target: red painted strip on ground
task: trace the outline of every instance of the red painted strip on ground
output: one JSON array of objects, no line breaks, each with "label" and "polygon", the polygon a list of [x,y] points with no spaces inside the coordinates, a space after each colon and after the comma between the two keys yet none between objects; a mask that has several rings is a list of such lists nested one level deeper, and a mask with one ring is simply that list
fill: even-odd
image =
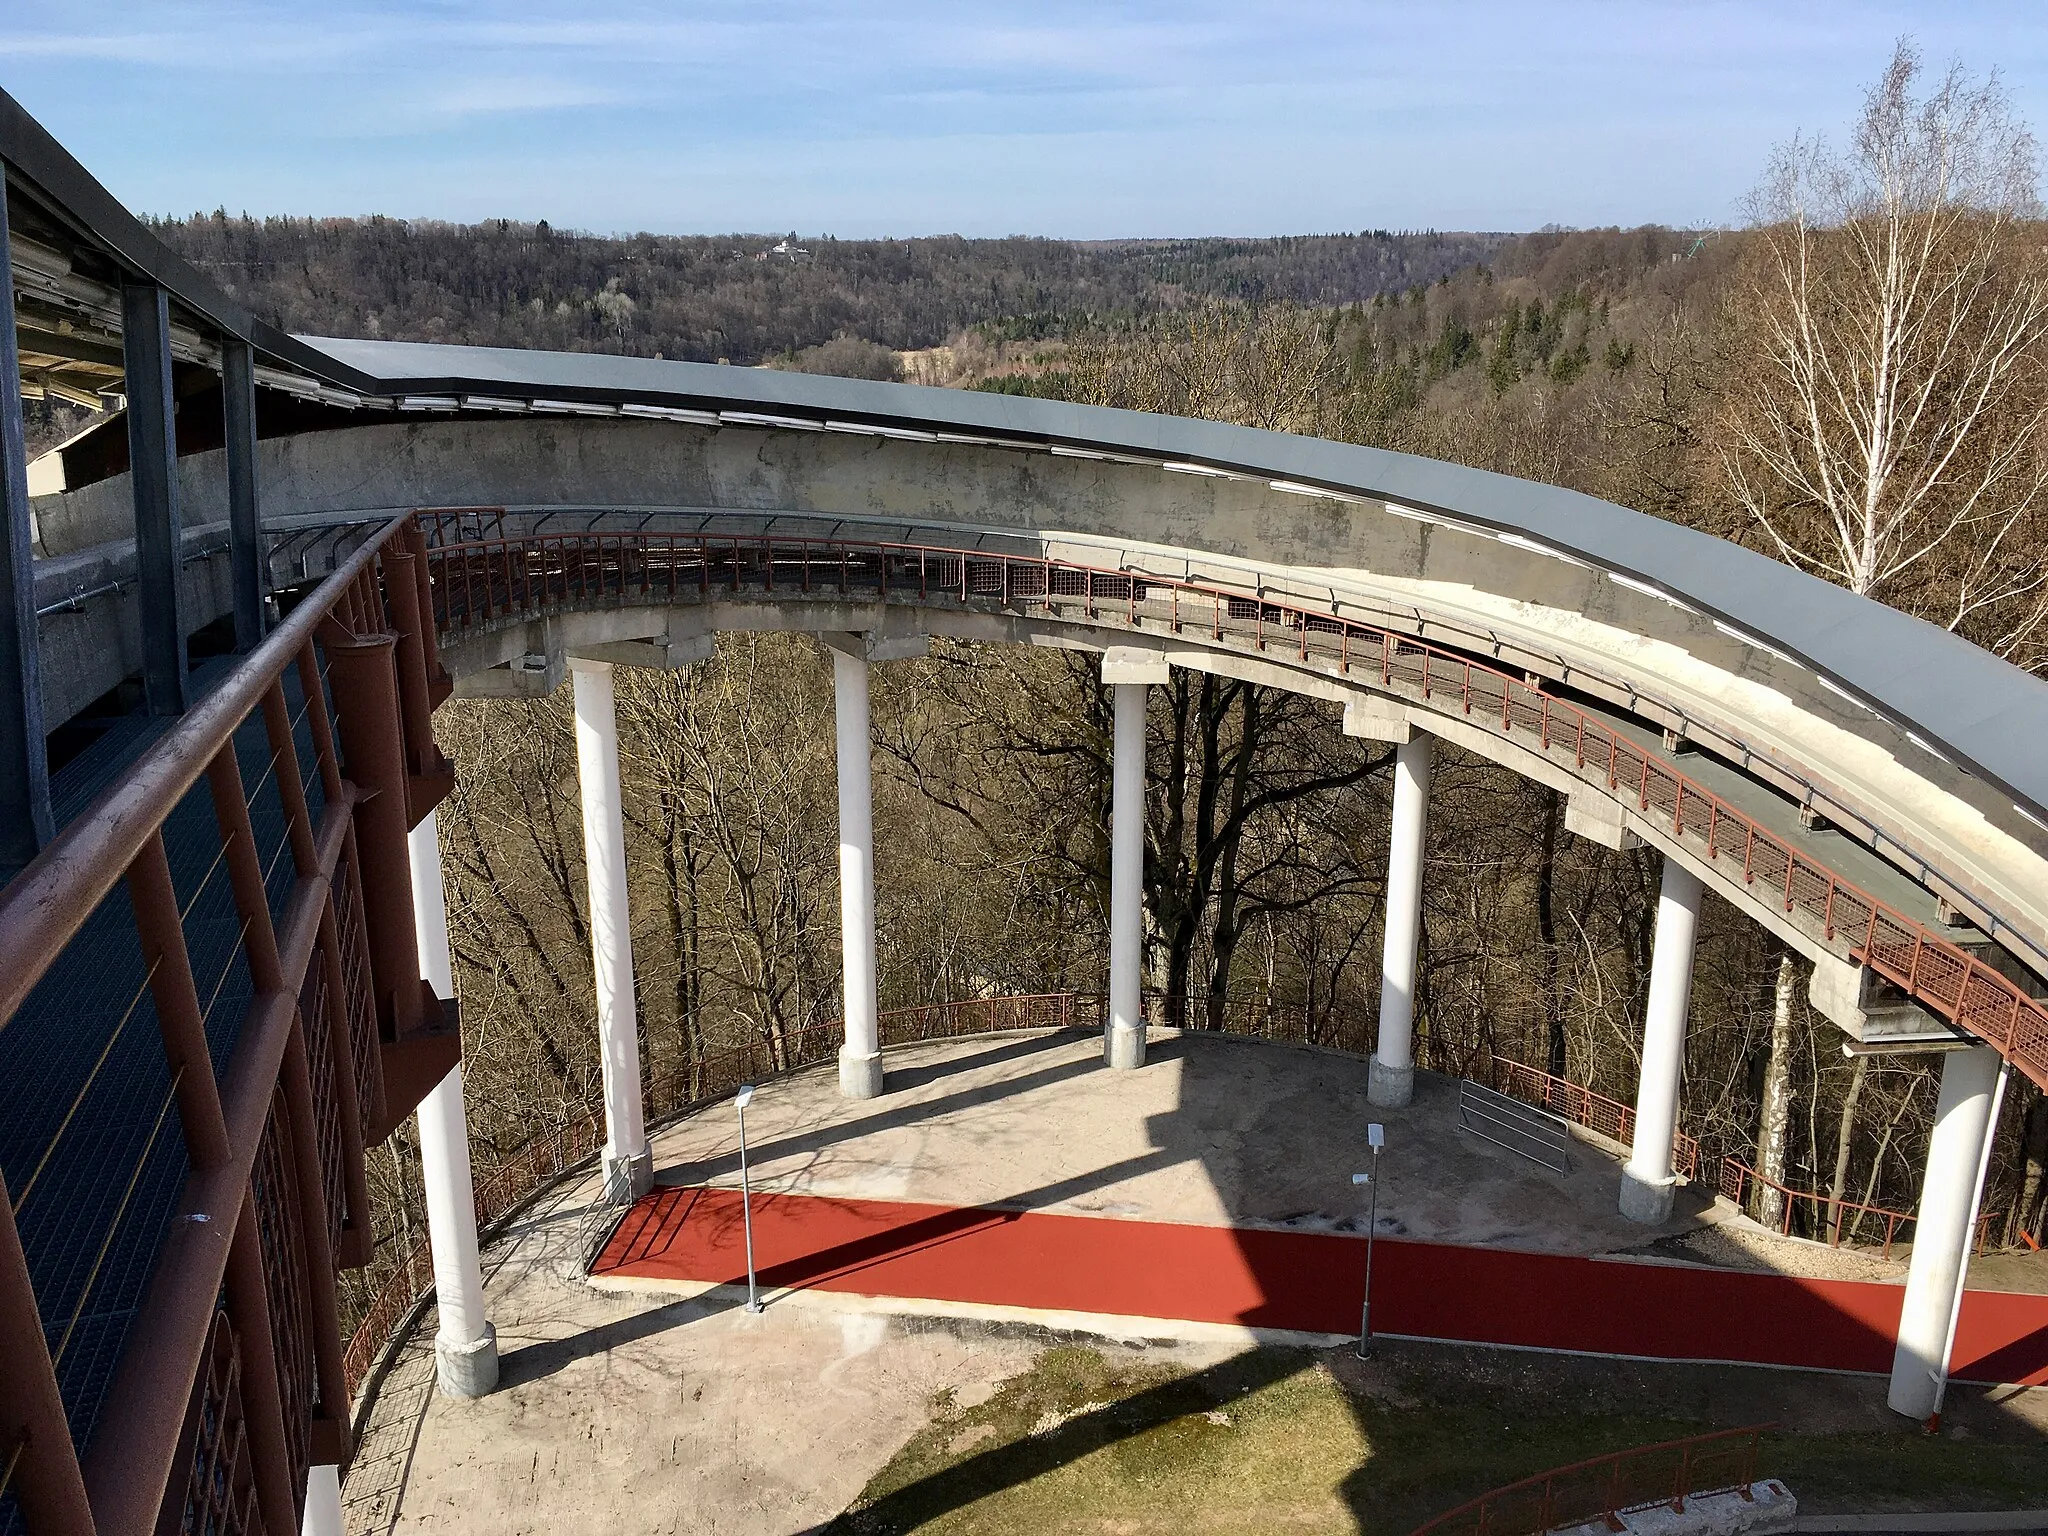
[{"label": "red painted strip on ground", "polygon": [[[1339,1333],[1356,1330],[1363,1286],[1364,1240],[1346,1234],[1227,1228],[917,1203],[766,1194],[753,1200],[757,1268],[763,1286]],[[1379,1331],[1478,1343],[1877,1372],[1889,1371],[1902,1294],[1900,1287],[1382,1238],[1375,1257],[1374,1322]],[[592,1269],[596,1275],[726,1283],[745,1281],[742,1215],[737,1191],[666,1186],[647,1195],[628,1213]],[[1960,1379],[2048,1384],[2048,1296],[1969,1292],[1958,1333],[1955,1373]]]}]

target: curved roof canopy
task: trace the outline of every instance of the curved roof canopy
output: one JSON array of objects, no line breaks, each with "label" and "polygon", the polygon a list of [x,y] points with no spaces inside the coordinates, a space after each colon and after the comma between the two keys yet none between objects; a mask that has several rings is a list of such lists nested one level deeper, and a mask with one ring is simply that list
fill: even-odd
[{"label": "curved roof canopy", "polygon": [[1015,396],[805,375],[771,370],[611,356],[303,337],[373,393],[405,397],[497,396],[780,416],[811,425],[834,419],[900,430],[1057,445],[1247,474],[1295,488],[1423,510],[1469,528],[1556,551],[1666,596],[1810,668],[1826,681],[2008,794],[2029,818],[2048,824],[2048,684],[1951,633],[1729,542],[1574,491],[1375,448],[1203,421]]}]

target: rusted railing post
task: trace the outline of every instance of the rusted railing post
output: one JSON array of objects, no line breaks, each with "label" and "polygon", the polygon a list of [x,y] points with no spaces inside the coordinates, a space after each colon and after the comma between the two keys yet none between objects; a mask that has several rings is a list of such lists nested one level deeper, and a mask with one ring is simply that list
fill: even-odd
[{"label": "rusted railing post", "polygon": [[[293,1020],[280,1073],[286,1111],[283,1126],[296,1175],[299,1224],[305,1246],[311,1329],[319,1383],[320,1419],[335,1454],[315,1456],[321,1462],[346,1460],[348,1404],[342,1376],[335,1270],[326,1193],[329,1174],[320,1161],[304,1020],[297,1012],[300,978],[285,975],[232,739],[207,770],[216,816],[226,842],[226,861],[236,904],[243,923],[243,946],[256,992],[284,995],[293,1003]],[[317,882],[302,880],[294,892],[300,903],[325,897]],[[337,1167],[330,1176],[339,1182],[342,1172]]]},{"label": "rusted railing post", "polygon": [[0,1174],[0,1484],[16,1499],[31,1536],[93,1536],[95,1526],[13,1214],[13,1201]]},{"label": "rusted railing post", "polygon": [[278,1371],[276,1345],[269,1308],[254,1193],[246,1192],[231,1246],[225,1276],[227,1310],[241,1347],[245,1412],[257,1497],[266,1532],[291,1532],[299,1528]]},{"label": "rusted railing post", "polygon": [[386,599],[396,636],[395,659],[405,762],[408,775],[426,772],[436,766],[438,757],[431,728],[425,634],[419,598],[419,581],[413,555],[387,547],[382,556]]},{"label": "rusted railing post", "polygon": [[228,1135],[179,914],[179,906],[160,833],[149,840],[128,871],[127,884],[164,1047],[168,1071],[177,1084],[177,1098],[188,1159],[196,1171],[219,1167],[229,1156]]},{"label": "rusted railing post", "polygon": [[363,888],[362,907],[379,1019],[388,1040],[416,1032],[423,1019],[408,852],[408,788],[401,736],[394,654],[396,637],[389,634],[354,636],[331,634],[326,641],[333,689],[337,700],[347,777],[370,796],[355,811],[356,847]]}]

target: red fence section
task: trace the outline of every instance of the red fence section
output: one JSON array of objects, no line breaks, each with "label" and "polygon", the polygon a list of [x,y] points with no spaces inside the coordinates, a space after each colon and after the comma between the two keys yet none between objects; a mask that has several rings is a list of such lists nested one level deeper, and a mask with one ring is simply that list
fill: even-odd
[{"label": "red fence section", "polygon": [[1734,1491],[1750,1498],[1761,1435],[1773,1425],[1761,1425],[1706,1434],[1612,1453],[1549,1471],[1488,1493],[1418,1527],[1412,1536],[1528,1536],[1603,1520],[1620,1530],[1620,1515],[1665,1506],[1682,1513],[1687,1499]]},{"label": "red fence section", "polygon": [[[477,537],[429,549],[436,622],[445,634],[570,608],[614,607],[626,603],[705,601],[741,593],[909,601],[1074,619],[1169,635],[1188,633],[1372,683],[1383,692],[1452,706],[1479,725],[1521,742],[1624,800],[1731,879],[1753,889],[1846,957],[1868,966],[1924,1006],[1998,1049],[2037,1083],[2048,1089],[2048,1007],[1960,947],[1863,891],[1605,722],[1521,678],[1393,629],[1203,582],[1095,568],[1069,561],[902,543],[646,532],[488,535],[504,526],[497,518],[455,518],[453,532]],[[445,517],[421,513],[438,536],[451,531]]]},{"label": "red fence section", "polygon": [[[1492,1058],[1493,1085],[1498,1091],[1538,1106],[1616,1142],[1633,1143],[1635,1114],[1631,1107],[1597,1094],[1584,1086],[1544,1072],[1513,1059],[1497,1056]],[[1696,1177],[1700,1153],[1698,1141],[1682,1131],[1674,1132],[1673,1170],[1689,1181]]]}]

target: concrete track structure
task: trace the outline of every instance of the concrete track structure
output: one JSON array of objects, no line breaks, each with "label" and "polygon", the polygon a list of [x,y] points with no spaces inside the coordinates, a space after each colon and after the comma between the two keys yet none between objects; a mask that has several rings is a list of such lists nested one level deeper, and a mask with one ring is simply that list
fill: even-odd
[{"label": "concrete track structure", "polygon": [[[172,721],[207,685],[188,665],[192,636],[227,621],[241,650],[261,640],[271,595],[293,602],[342,565],[320,654],[399,723],[347,749],[349,782],[408,784],[396,798],[362,795],[367,869],[409,914],[386,954],[388,1044],[404,1043],[448,987],[444,927],[408,909],[440,886],[429,834],[391,862],[449,785],[430,727],[441,696],[532,696],[574,676],[607,1124],[606,1188],[626,1201],[652,1176],[641,1109],[611,668],[691,666],[726,629],[817,634],[834,656],[846,1028],[838,1082],[849,1099],[888,1098],[877,1033],[867,668],[942,638],[1096,651],[1115,700],[1112,912],[1104,1057],[1117,1069],[1146,1065],[1139,987],[1145,690],[1179,667],[1246,679],[1340,704],[1347,733],[1402,745],[1373,1102],[1400,1107],[1412,1094],[1411,999],[1431,752],[1442,741],[1557,788],[1574,833],[1659,850],[1665,870],[1634,1152],[1615,1202],[1636,1223],[1666,1218],[1695,919],[1709,889],[1811,960],[1813,1001],[1854,1050],[1941,1052],[1944,1089],[1894,1363],[1893,1405],[1919,1417],[1939,1404],[1998,1093],[2011,1067],[2048,1083],[2048,693],[2040,682],[1945,633],[1726,543],[1572,492],[1347,444],[1052,402],[638,359],[286,336],[255,320],[168,254],[10,100],[0,97],[14,312],[3,390],[122,387],[126,412],[30,468],[9,427],[0,648],[0,860],[25,869],[0,897],[0,920],[41,932],[8,897],[58,877],[68,847],[44,738],[133,677],[149,716]],[[420,1104],[444,1311],[439,1368],[451,1391],[487,1391],[496,1372],[467,1210],[458,1069],[402,1101]],[[34,1391],[0,1390],[1,1430],[51,1421],[49,1354],[27,1312],[0,1339]],[[74,1446],[31,1458],[41,1526],[81,1530]],[[145,774],[181,738],[175,730],[104,772]]]}]

